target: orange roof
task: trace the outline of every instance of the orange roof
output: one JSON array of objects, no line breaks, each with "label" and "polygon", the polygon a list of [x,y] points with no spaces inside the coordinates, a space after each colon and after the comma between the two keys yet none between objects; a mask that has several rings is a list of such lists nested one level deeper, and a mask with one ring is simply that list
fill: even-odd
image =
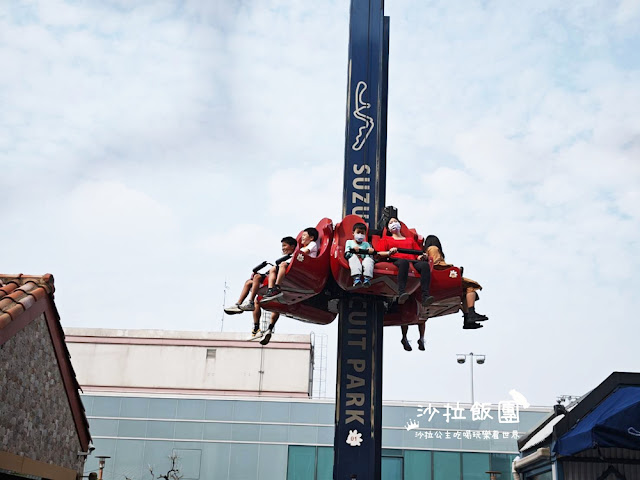
[{"label": "orange roof", "polygon": [[37,301],[50,294],[53,299],[54,285],[54,280],[52,274],[46,274],[42,276],[31,276],[19,274],[17,275],[0,275],[0,329],[2,329],[32,306]]},{"label": "orange roof", "polygon": [[40,315],[44,314],[65,389],[82,449],[86,451],[91,441],[89,427],[79,393],[80,387],[77,381],[71,362],[58,312],[53,299],[54,287],[54,278],[50,273],[41,276],[0,274],[0,347],[16,335]]}]

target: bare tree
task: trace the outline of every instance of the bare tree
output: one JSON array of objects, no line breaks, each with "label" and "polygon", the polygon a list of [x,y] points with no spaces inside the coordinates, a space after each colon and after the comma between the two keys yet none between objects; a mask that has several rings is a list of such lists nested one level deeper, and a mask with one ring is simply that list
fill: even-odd
[{"label": "bare tree", "polygon": [[[179,457],[175,453],[168,457],[171,461],[171,466],[169,470],[164,474],[155,475],[154,468],[152,465],[149,465],[149,472],[152,480],[160,479],[165,480],[179,480],[183,478],[183,475],[181,474],[177,464],[178,464]],[[129,477],[125,476],[125,480],[134,480]]]},{"label": "bare tree", "polygon": [[149,467],[149,469],[152,480],[156,479],[171,480],[179,480],[183,478],[183,475],[181,475],[177,465],[178,461],[178,457],[174,452],[169,458],[171,461],[171,468],[164,474],[159,475],[156,477],[153,470],[152,466]]}]

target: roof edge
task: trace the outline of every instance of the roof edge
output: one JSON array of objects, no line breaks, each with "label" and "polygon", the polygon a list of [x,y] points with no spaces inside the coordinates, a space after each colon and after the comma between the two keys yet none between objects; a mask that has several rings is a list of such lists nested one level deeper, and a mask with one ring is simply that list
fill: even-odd
[{"label": "roof edge", "polygon": [[619,387],[624,386],[640,386],[640,373],[626,372],[613,372],[602,382],[590,392],[586,395],[566,414],[564,419],[557,424],[554,428],[552,438],[554,442],[571,429],[576,423],[587,415]]}]

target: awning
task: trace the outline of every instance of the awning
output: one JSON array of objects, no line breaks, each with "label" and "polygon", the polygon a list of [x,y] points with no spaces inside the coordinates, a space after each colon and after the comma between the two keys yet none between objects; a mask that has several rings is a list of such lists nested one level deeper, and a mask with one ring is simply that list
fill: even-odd
[{"label": "awning", "polygon": [[582,451],[598,447],[613,447],[640,450],[640,386],[628,386],[617,389],[596,407],[582,418],[574,427],[558,439],[553,449],[556,454],[568,456],[573,455]]}]

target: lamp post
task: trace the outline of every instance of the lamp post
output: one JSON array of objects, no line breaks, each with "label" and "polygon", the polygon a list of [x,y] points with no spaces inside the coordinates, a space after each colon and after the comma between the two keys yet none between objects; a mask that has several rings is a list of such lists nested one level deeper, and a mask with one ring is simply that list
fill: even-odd
[{"label": "lamp post", "polygon": [[98,459],[99,465],[99,471],[98,480],[102,480],[103,478],[103,471],[105,466],[106,460],[110,458],[110,456],[97,456],[96,458]]},{"label": "lamp post", "polygon": [[474,398],[474,375],[473,371],[474,357],[476,362],[480,365],[484,364],[486,360],[486,356],[483,354],[474,354],[472,351],[468,354],[457,354],[457,362],[460,364],[465,364],[467,357],[471,357],[470,365],[471,367],[471,403],[473,404],[475,403]]}]

